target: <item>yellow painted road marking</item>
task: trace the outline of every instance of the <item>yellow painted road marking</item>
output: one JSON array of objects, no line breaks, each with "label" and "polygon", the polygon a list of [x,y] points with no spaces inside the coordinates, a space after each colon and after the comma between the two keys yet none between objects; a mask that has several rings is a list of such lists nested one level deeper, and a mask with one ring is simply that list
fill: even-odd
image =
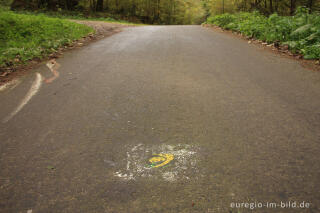
[{"label": "yellow painted road marking", "polygon": [[155,168],[160,167],[161,167],[167,164],[174,159],[174,155],[170,154],[158,154],[154,155],[151,159],[150,157],[149,161],[151,163],[151,167]]}]

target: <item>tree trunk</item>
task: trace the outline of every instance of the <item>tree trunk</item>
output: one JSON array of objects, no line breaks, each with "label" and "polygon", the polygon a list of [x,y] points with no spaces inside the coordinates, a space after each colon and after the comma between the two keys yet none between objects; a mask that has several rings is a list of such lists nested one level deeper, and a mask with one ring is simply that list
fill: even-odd
[{"label": "tree trunk", "polygon": [[97,0],[97,4],[96,11],[102,12],[103,10],[103,0]]},{"label": "tree trunk", "polygon": [[273,0],[271,0],[269,1],[270,5],[270,10],[271,14],[274,12],[273,7],[273,3],[272,5],[273,1],[272,3]]},{"label": "tree trunk", "polygon": [[296,8],[296,0],[291,0],[290,3],[290,14],[291,16],[294,15]]},{"label": "tree trunk", "polygon": [[313,0],[308,0],[307,6],[309,9],[309,13],[312,13]]},{"label": "tree trunk", "polygon": [[91,12],[96,12],[96,10],[97,4],[95,0],[90,0],[90,4]]},{"label": "tree trunk", "polygon": [[131,12],[130,10],[131,16],[135,17],[136,15],[136,4],[134,0],[132,0],[131,7]]},{"label": "tree trunk", "polygon": [[116,13],[119,13],[120,11],[119,4],[119,0],[117,0],[115,1],[116,7]]},{"label": "tree trunk", "polygon": [[224,14],[224,9],[225,11],[224,4],[224,0],[222,0],[222,14]]},{"label": "tree trunk", "polygon": [[109,0],[106,0],[105,3],[105,11],[109,11]]},{"label": "tree trunk", "polygon": [[157,0],[157,20],[160,20],[160,0]]},{"label": "tree trunk", "polygon": [[265,8],[267,11],[267,0],[265,0],[264,3]]}]

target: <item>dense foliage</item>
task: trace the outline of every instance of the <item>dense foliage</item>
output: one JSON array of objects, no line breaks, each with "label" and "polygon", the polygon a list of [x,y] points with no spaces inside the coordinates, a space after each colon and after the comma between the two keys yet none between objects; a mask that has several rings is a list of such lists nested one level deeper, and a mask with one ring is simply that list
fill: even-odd
[{"label": "dense foliage", "polygon": [[211,16],[213,15],[217,15],[225,13],[244,12],[249,12],[258,11],[262,14],[266,15],[270,15],[274,13],[287,16],[289,15],[293,15],[298,7],[304,7],[309,8],[310,13],[320,11],[320,0],[205,0],[206,2],[208,12]]},{"label": "dense foliage", "polygon": [[117,19],[124,19],[133,22],[152,24],[198,24],[204,21],[207,17],[225,13],[246,12],[259,11],[261,14],[268,15],[275,13],[282,15],[294,15],[295,10],[301,6],[309,8],[311,12],[320,11],[320,0],[63,0],[0,0],[0,4],[10,5],[12,10],[50,11],[63,12],[69,11],[87,16],[111,17]]},{"label": "dense foliage", "polygon": [[281,16],[274,14],[268,17],[264,16],[257,12],[250,13],[246,12],[243,12],[235,14],[225,14],[213,16],[207,19],[207,23],[216,25],[226,29],[240,32],[246,36],[255,38],[270,43],[278,43],[287,44],[292,52],[301,52],[306,59],[320,59],[320,15],[316,13],[310,14],[307,9],[300,7],[294,16]]},{"label": "dense foliage", "polygon": [[49,18],[43,15],[30,15],[16,14],[12,12],[0,11],[0,66],[9,65],[14,63],[18,63],[26,61],[35,57],[42,57],[56,50],[61,46],[71,42],[84,36],[93,31],[94,30],[86,26],[70,22],[69,21],[55,18]]},{"label": "dense foliage", "polygon": [[[69,0],[65,1],[53,0],[14,0],[11,5],[11,9],[15,10],[50,11],[72,11],[89,16],[97,15],[98,16],[111,17],[117,19],[124,19],[133,22],[139,22],[151,24],[200,24],[205,20],[204,15],[203,0]],[[11,1],[9,0],[1,0],[4,1]]]},{"label": "dense foliage", "polygon": [[[287,44],[292,51],[301,52],[305,58],[320,58],[319,22],[320,0],[64,0],[0,0],[0,4],[15,10],[21,10],[25,13],[39,14],[43,13],[62,18],[91,18],[112,21],[122,19],[134,22],[153,24],[199,24],[206,20],[209,23],[218,25],[224,28],[240,32],[248,36],[257,38],[264,41]],[[80,27],[69,22],[56,19],[47,19],[44,15],[32,16],[15,15],[9,12],[0,14],[0,54],[0,64],[4,62],[6,57],[12,60],[17,54],[22,60],[41,55],[47,51],[84,34],[88,33],[88,28]]]}]

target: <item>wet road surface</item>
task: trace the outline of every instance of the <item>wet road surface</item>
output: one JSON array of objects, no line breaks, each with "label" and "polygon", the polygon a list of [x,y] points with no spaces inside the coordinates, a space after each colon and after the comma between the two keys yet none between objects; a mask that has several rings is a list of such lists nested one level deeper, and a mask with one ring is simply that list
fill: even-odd
[{"label": "wet road surface", "polygon": [[[44,64],[0,93],[0,208],[0,212],[51,213],[108,212],[251,212],[250,208],[231,208],[238,203],[255,203],[254,212],[320,212],[320,73],[305,69],[296,62],[262,50],[238,38],[197,26],[146,26],[126,29],[122,32],[79,49],[67,53],[56,61],[58,66]],[[311,203],[309,208],[282,208],[281,204],[289,201]],[[279,206],[269,207],[267,203],[275,203]]]}]

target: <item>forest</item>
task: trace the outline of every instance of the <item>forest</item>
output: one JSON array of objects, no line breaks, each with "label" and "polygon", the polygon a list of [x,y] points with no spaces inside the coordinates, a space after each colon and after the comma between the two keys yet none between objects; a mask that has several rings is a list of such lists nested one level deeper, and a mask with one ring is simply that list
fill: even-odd
[{"label": "forest", "polygon": [[309,13],[320,12],[320,0],[12,0],[0,0],[1,4],[9,7],[13,10],[25,10],[43,12],[43,11],[85,16],[106,17],[111,17],[117,19],[122,19],[135,22],[150,24],[199,24],[205,21],[208,17],[225,13],[248,12],[257,11],[262,14],[267,16],[276,13],[285,16],[293,16],[298,7],[304,7],[308,8]]},{"label": "forest", "polygon": [[72,23],[66,19],[86,19],[108,21],[129,22],[147,24],[169,25],[200,24],[204,23],[216,26],[239,33],[249,38],[253,38],[270,44],[285,45],[292,52],[302,55],[306,59],[320,59],[320,0],[0,0],[0,68],[27,61],[36,57],[40,58],[50,54],[65,45],[94,31],[90,28]]}]

